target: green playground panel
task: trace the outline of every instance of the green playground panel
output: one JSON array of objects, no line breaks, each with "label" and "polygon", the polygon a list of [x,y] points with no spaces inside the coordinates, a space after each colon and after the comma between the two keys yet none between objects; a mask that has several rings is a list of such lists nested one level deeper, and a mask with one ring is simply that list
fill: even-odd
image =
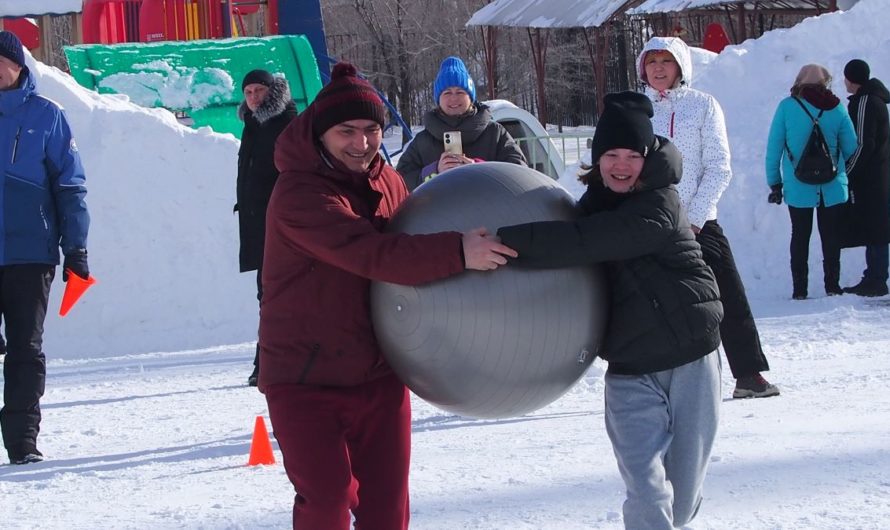
[{"label": "green playground panel", "polygon": [[240,138],[243,124],[237,117],[237,109],[243,100],[240,84],[245,74],[251,70],[261,68],[287,79],[298,111],[304,110],[321,89],[322,84],[315,57],[308,39],[302,35],[265,36],[214,40],[168,41],[153,43],[91,44],[64,47],[72,77],[82,86],[103,93],[123,93],[136,103],[150,107],[161,107],[188,114],[194,122],[194,127],[209,126],[216,132],[229,132]]}]

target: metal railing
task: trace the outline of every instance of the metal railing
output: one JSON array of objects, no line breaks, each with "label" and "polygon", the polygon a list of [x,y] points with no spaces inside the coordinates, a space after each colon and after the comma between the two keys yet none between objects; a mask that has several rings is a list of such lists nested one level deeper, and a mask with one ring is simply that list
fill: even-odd
[{"label": "metal railing", "polygon": [[[530,167],[557,179],[565,168],[581,161],[589,162],[590,144],[592,140],[593,132],[583,133],[560,133],[544,136],[529,136],[513,138],[519,145],[525,155]],[[554,161],[554,150],[559,159]]]}]

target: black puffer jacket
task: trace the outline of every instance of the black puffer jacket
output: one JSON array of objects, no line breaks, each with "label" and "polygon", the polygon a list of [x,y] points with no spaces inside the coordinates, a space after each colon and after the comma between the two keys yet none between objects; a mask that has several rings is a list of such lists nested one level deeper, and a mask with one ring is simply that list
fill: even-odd
[{"label": "black puffer jacket", "polygon": [[240,272],[245,272],[259,269],[262,265],[265,234],[265,221],[267,205],[279,173],[274,164],[274,148],[277,137],[297,114],[287,81],[277,76],[265,99],[255,112],[251,112],[245,102],[238,108],[238,116],[245,122],[238,157],[238,171],[236,189],[237,203],[234,209],[239,215],[240,248],[239,257]]},{"label": "black puffer jacket", "polygon": [[717,286],[711,271],[705,264],[675,187],[681,176],[680,152],[664,138],[659,137],[659,147],[647,156],[637,191],[619,195],[605,188],[599,180],[592,182],[579,202],[582,215],[576,222],[540,222],[501,228],[498,233],[504,243],[518,251],[520,257],[512,261],[517,265],[533,267],[561,267],[600,263],[604,264],[611,288],[609,319],[601,355],[609,364],[609,372],[621,374],[643,374],[674,368],[695,360],[715,350],[720,343],[719,326],[723,313]]},{"label": "black puffer jacket", "polygon": [[890,214],[888,210],[888,194],[890,190],[890,124],[887,106],[890,102],[890,92],[879,79],[874,78],[861,85],[857,93],[849,97],[848,111],[853,121],[860,146],[847,162],[847,171],[853,198],[851,206],[848,229],[845,233],[844,247],[886,244],[890,241]]},{"label": "black puffer jacket", "polygon": [[423,172],[425,167],[437,162],[444,151],[444,133],[450,131],[461,131],[463,154],[469,158],[476,158],[486,161],[498,161],[525,165],[526,161],[519,147],[503,126],[494,121],[487,106],[476,102],[474,106],[475,111],[459,117],[446,116],[436,108],[426,113],[423,120],[425,129],[417,134],[398,161],[396,169],[403,177],[410,192],[421,184],[435,170]]}]

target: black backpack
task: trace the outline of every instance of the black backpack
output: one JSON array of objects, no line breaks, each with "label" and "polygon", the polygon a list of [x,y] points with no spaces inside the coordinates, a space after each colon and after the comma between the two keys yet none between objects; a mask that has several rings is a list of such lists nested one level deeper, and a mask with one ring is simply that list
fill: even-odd
[{"label": "black backpack", "polygon": [[[817,117],[813,117],[799,98],[793,97],[812,121],[813,125],[810,135],[795,168],[795,177],[803,183],[817,185],[826,184],[835,178],[837,174],[837,167],[818,122],[825,110],[821,110]],[[790,161],[794,164],[794,158],[786,143],[785,147]]]}]

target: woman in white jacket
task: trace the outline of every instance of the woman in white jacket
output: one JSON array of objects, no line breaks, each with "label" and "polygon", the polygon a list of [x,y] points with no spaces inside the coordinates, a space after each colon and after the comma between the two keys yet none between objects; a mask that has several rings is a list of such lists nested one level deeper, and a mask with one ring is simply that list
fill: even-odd
[{"label": "woman in white jacket", "polygon": [[639,57],[638,66],[640,79],[646,84],[646,93],[654,103],[653,126],[655,133],[669,138],[680,150],[683,160],[683,175],[677,187],[705,260],[715,275],[724,307],[725,315],[720,327],[723,348],[736,383],[733,398],[764,397],[779,395],[779,389],[765,380],[760,373],[769,370],[743,284],[739,275],[729,243],[717,221],[717,204],[731,179],[730,154],[723,111],[714,96],[691,88],[692,64],[689,48],[679,37],[654,37],[648,41]]}]

